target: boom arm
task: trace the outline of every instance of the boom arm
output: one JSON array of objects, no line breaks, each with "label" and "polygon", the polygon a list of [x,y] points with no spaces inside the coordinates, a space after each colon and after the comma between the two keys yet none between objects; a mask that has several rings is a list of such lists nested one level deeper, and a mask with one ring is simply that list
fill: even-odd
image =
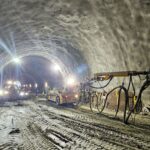
[{"label": "boom arm", "polygon": [[150,71],[122,71],[120,72],[108,72],[98,73],[94,74],[94,78],[92,79],[97,80],[101,80],[99,81],[107,80],[113,77],[122,77],[133,76],[142,75],[146,75],[150,74]]}]

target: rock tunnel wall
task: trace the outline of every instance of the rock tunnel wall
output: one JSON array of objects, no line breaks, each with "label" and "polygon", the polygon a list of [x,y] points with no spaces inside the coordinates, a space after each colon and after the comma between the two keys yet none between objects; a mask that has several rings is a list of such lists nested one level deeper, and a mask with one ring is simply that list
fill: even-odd
[{"label": "rock tunnel wall", "polygon": [[[84,64],[87,64],[88,71],[91,75],[96,72],[130,70],[144,70],[149,69],[150,65],[150,0],[41,0],[1,0],[0,11],[0,49],[1,53],[9,54],[8,51],[16,51],[16,53],[21,53],[31,51],[46,51],[52,56],[59,58],[61,62],[63,62],[66,67],[73,71],[77,67]],[[83,72],[84,76],[89,73]],[[145,99],[150,99],[147,95]]]}]

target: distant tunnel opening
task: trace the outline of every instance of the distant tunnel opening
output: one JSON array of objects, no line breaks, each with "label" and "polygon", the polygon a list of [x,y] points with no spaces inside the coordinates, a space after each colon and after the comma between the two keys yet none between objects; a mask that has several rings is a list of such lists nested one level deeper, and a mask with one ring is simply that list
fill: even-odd
[{"label": "distant tunnel opening", "polygon": [[18,80],[22,82],[22,84],[30,84],[34,85],[36,82],[39,86],[41,92],[44,88],[44,84],[47,82],[50,88],[61,88],[65,86],[66,84],[67,78],[71,77],[69,76],[74,76],[79,84],[83,78],[85,78],[88,72],[88,68],[86,64],[84,63],[80,63],[79,65],[78,61],[76,66],[70,66],[73,68],[69,69],[69,68],[65,62],[66,61],[61,62],[60,58],[50,57],[50,55],[47,55],[33,54],[28,55],[21,55],[21,57],[17,57],[21,60],[20,64],[15,64],[17,63],[13,62],[13,58],[9,59],[2,67],[1,65],[1,75],[0,73],[1,80],[1,84],[3,84],[8,80]]}]

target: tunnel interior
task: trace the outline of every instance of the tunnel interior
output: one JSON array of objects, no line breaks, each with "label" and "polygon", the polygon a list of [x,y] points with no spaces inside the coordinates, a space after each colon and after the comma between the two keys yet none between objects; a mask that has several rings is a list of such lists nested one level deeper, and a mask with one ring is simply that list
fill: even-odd
[{"label": "tunnel interior", "polygon": [[14,56],[23,57],[35,55],[38,55],[48,59],[53,63],[58,63],[62,65],[63,75],[65,76],[69,74],[76,74],[81,81],[86,77],[90,77],[97,72],[133,70],[145,70],[149,69],[150,63],[150,30],[149,26],[150,20],[149,13],[150,15],[150,3],[146,0],[132,0],[134,1],[126,0],[120,1],[114,0],[108,1],[110,0],[75,0],[62,0],[42,0],[44,1],[36,0],[12,0],[14,1],[6,0],[2,0],[0,8],[0,62],[1,68],[8,65]]},{"label": "tunnel interior", "polygon": [[[0,0],[0,150],[12,149],[25,150],[118,150],[127,149],[146,150],[150,150],[150,63],[150,0]],[[64,89],[66,82],[70,77],[74,77],[78,85]],[[144,75],[129,75],[128,71],[136,73],[144,70]],[[126,74],[122,76],[108,75],[110,73],[122,72]],[[104,72],[106,75],[96,75]],[[13,80],[19,80],[22,84],[19,83]]]}]

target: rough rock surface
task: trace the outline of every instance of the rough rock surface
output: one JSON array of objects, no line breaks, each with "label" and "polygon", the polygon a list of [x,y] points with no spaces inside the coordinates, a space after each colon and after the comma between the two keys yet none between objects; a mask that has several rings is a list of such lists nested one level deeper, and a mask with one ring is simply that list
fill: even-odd
[{"label": "rough rock surface", "polygon": [[57,62],[62,63],[66,72],[71,71],[76,67],[86,63],[90,73],[101,71],[110,71],[133,70],[144,70],[149,68],[150,64],[150,0],[41,0],[0,0],[0,41],[1,65],[7,63],[11,55],[10,51],[17,51],[17,54],[21,56],[30,55],[38,55],[43,56],[53,61],[59,61]]},{"label": "rough rock surface", "polygon": [[[111,71],[115,70],[132,69],[140,70],[148,68],[150,64],[150,26],[149,28],[150,20],[150,0],[124,0],[120,1],[116,0],[68,0],[21,0],[1,0],[0,11],[0,27],[1,39],[8,48],[12,49],[11,46],[16,46],[16,50],[21,54],[31,50],[34,51],[43,51],[43,53],[47,52],[53,57],[57,57],[64,54],[62,62],[66,57],[69,62],[74,58],[74,63],[80,62],[87,60],[92,72],[102,70],[107,70]],[[5,49],[1,48],[1,52]],[[15,45],[12,45],[14,41]]]}]

